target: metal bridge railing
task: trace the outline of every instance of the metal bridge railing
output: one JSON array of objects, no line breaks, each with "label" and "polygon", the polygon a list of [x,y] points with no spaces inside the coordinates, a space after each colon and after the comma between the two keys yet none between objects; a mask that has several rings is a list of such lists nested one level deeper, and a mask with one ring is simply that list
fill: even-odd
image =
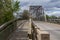
[{"label": "metal bridge railing", "polygon": [[60,24],[60,19],[49,19],[48,22],[50,22]]},{"label": "metal bridge railing", "polygon": [[0,40],[7,40],[8,36],[17,28],[17,19],[13,19],[15,20],[12,20],[8,22],[7,22],[0,26]]}]

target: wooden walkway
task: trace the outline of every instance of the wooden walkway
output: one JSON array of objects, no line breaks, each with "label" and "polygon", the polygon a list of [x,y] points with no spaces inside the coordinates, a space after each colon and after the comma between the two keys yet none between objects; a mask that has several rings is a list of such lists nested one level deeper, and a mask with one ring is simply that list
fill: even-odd
[{"label": "wooden walkway", "polygon": [[29,26],[29,22],[26,22],[21,25],[10,35],[8,40],[29,40],[28,34]]}]

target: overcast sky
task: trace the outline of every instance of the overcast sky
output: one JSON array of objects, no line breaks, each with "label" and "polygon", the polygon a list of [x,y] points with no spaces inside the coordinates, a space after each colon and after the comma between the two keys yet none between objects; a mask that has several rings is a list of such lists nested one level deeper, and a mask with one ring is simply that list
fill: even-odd
[{"label": "overcast sky", "polygon": [[18,0],[20,1],[20,5],[22,10],[27,9],[29,9],[29,6],[32,5],[39,5],[43,6],[44,9],[46,14],[50,15],[53,14],[51,15],[56,15],[60,16],[60,0]]}]

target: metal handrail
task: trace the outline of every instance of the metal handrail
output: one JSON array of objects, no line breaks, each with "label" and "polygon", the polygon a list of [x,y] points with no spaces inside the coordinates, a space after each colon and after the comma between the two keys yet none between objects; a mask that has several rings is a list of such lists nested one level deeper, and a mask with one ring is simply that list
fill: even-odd
[{"label": "metal handrail", "polygon": [[17,20],[19,19],[15,19],[10,21],[9,21],[0,26],[0,40],[7,40],[8,36],[17,28]]},{"label": "metal handrail", "polygon": [[16,19],[9,21],[0,26],[0,31],[2,31],[4,29],[10,24],[15,21],[17,21],[17,19]]},{"label": "metal handrail", "polygon": [[60,24],[60,19],[48,19],[48,23],[49,22]]}]

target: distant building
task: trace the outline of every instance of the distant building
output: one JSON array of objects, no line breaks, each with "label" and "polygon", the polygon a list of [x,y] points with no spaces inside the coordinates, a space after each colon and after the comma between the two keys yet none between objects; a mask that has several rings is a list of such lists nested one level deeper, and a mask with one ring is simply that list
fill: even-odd
[{"label": "distant building", "polygon": [[32,18],[34,18],[38,20],[42,20],[40,21],[44,20],[44,8],[43,10],[42,6],[30,6],[29,11],[32,16]]}]

